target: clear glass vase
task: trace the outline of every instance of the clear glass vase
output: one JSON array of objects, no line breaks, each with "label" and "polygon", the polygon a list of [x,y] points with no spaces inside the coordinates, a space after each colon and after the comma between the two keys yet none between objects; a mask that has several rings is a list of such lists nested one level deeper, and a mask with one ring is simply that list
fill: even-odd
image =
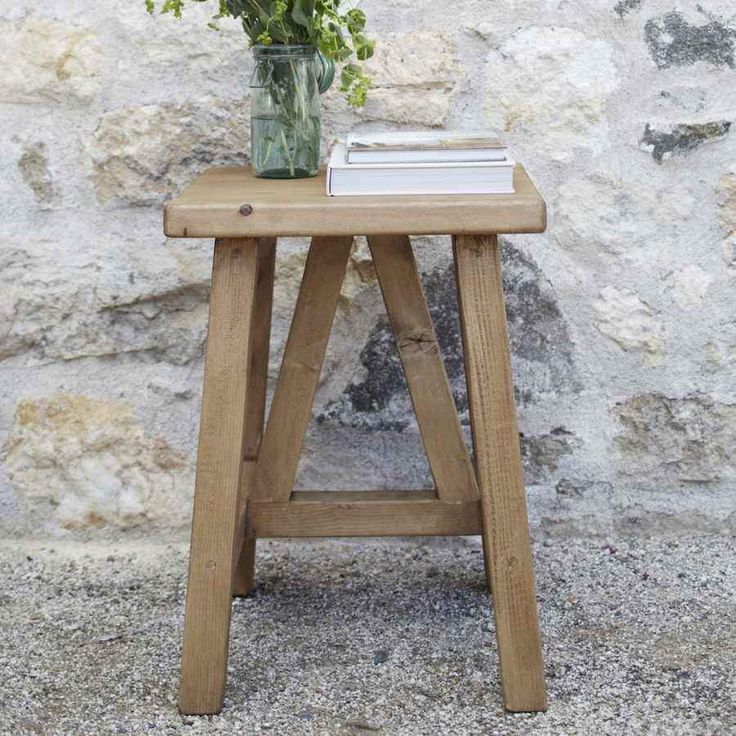
[{"label": "clear glass vase", "polygon": [[257,176],[268,178],[300,178],[314,176],[319,170],[321,128],[319,95],[328,89],[334,77],[334,68],[332,62],[311,46],[254,46],[255,66],[251,83],[251,162]]}]

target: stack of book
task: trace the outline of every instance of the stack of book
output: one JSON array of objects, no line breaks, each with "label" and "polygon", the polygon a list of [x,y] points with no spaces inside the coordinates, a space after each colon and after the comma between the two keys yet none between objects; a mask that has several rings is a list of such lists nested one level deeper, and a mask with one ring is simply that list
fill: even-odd
[{"label": "stack of book", "polygon": [[351,134],[345,143],[335,145],[330,158],[327,175],[327,194],[331,196],[351,195],[500,194],[514,193],[513,174],[515,163],[509,156],[507,148],[497,140],[485,133],[411,132],[395,132],[372,134]]}]

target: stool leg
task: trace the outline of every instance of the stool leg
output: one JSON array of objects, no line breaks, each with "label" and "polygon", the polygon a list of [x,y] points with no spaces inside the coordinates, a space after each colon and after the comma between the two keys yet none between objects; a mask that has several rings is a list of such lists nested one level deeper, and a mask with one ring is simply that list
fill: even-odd
[{"label": "stool leg", "polygon": [[390,236],[369,236],[368,242],[414,408],[419,428],[439,498],[456,502],[471,501],[478,498],[476,477],[458,417],[431,317],[409,239],[405,236]]},{"label": "stool leg", "polygon": [[233,595],[239,597],[247,596],[253,589],[255,582],[256,537],[251,534],[245,537],[242,545],[233,583]]},{"label": "stool leg", "polygon": [[252,239],[223,239],[215,243],[196,476],[189,573],[182,657],[179,708],[185,714],[213,714],[222,708],[228,653],[233,574],[242,532],[238,527],[240,499],[239,492],[243,462],[246,408],[249,377],[249,347],[257,269],[257,242]]},{"label": "stool leg", "polygon": [[312,239],[276,386],[271,403],[267,425],[260,444],[258,458],[253,478],[251,499],[259,501],[287,502],[291,495],[305,436],[311,416],[314,399],[353,241],[353,236],[325,237],[319,236]]},{"label": "stool leg", "polygon": [[476,466],[481,500],[484,550],[487,569],[491,580],[503,693],[506,708],[511,711],[542,711],[547,705],[534,579],[511,369],[499,254],[496,236],[456,236],[454,245]]},{"label": "stool leg", "polygon": [[[276,249],[276,238],[261,238],[258,242],[258,264],[257,281],[253,309],[253,326],[251,331],[250,360],[250,375],[246,405],[244,457],[247,463],[254,462],[257,458],[264,425],[268,371]],[[255,578],[256,537],[250,533],[246,533],[240,553],[233,582],[233,595],[238,596],[247,596],[253,589]],[[248,496],[250,477],[241,479],[241,487],[246,486],[243,496]],[[242,498],[240,518],[243,518],[244,506],[248,498]]]}]

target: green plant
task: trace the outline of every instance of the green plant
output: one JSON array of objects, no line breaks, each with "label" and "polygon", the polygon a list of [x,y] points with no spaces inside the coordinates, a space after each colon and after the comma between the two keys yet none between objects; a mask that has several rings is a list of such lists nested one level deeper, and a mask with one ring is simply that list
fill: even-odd
[{"label": "green plant", "polygon": [[[216,29],[218,20],[227,17],[240,19],[252,45],[310,45],[316,47],[328,58],[343,64],[341,72],[341,90],[346,93],[349,104],[356,107],[364,106],[371,81],[364,71],[361,63],[373,55],[374,41],[367,38],[363,33],[366,21],[364,12],[355,6],[345,10],[343,0],[215,0],[218,4],[218,11],[210,25]],[[192,2],[204,3],[211,0],[163,0],[159,12],[173,14],[177,19],[181,17],[185,4]],[[152,13],[158,9],[160,0],[144,0],[148,11]]]}]

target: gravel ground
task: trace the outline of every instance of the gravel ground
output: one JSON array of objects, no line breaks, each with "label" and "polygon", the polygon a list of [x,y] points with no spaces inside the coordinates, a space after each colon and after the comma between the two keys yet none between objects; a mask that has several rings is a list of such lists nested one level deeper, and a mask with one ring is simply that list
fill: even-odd
[{"label": "gravel ground", "polygon": [[110,542],[0,543],[0,734],[253,734],[563,734],[736,734],[736,567],[733,538],[682,537],[550,541],[535,546],[550,704],[547,714],[504,714],[501,704],[493,630],[478,541],[470,539],[259,543],[256,592],[234,603],[230,670],[224,711],[218,717],[181,717],[175,709],[186,562],[185,545],[158,545],[142,541]]}]

